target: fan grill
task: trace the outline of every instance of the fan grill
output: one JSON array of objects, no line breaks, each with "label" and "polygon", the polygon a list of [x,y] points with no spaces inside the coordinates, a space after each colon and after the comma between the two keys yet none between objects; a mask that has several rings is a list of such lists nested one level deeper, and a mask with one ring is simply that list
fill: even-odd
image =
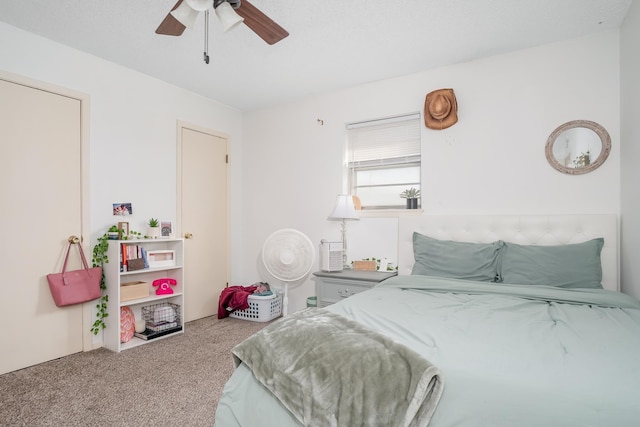
[{"label": "fan grill", "polygon": [[306,276],[310,271],[312,267],[315,253],[312,242],[302,233],[293,229],[285,229],[277,231],[267,238],[264,244],[262,254],[264,265],[268,272],[278,280],[290,282],[298,280]]}]

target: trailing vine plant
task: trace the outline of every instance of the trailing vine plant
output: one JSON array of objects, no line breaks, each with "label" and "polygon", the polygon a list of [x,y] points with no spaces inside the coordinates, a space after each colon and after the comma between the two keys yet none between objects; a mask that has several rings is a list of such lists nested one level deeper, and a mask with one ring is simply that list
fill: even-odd
[{"label": "trailing vine plant", "polygon": [[127,240],[131,239],[133,240],[138,239],[142,239],[143,237],[141,233],[134,230],[130,230],[130,235],[128,236],[123,236],[123,240]]},{"label": "trailing vine plant", "polygon": [[98,237],[98,243],[93,247],[92,264],[93,267],[102,267],[102,274],[100,287],[102,291],[102,296],[96,306],[97,310],[96,319],[91,328],[91,332],[96,335],[102,330],[106,328],[106,324],[104,320],[108,315],[107,308],[108,296],[105,292],[107,288],[105,280],[104,265],[109,262],[107,253],[109,244],[108,235],[104,234],[102,237]]}]

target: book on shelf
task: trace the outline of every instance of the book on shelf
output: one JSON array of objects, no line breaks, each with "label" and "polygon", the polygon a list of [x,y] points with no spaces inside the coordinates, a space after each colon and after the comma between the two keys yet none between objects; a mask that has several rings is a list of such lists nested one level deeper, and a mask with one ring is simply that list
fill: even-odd
[{"label": "book on shelf", "polygon": [[162,331],[168,329],[175,328],[178,324],[178,323],[174,321],[175,322],[161,322],[157,324],[151,325],[147,324],[146,327],[148,329],[155,332]]},{"label": "book on shelf", "polygon": [[121,242],[121,246],[120,257],[121,257],[120,262],[120,271],[122,272],[126,272],[127,270],[127,251],[126,244],[122,243]]},{"label": "book on shelf", "polygon": [[182,330],[182,326],[177,326],[172,328],[159,331],[153,331],[147,328],[144,332],[139,333],[137,332],[133,334],[138,338],[145,340],[150,340]]},{"label": "book on shelf", "polygon": [[145,248],[143,247],[141,247],[141,256],[143,260],[144,264],[144,268],[149,268],[149,265],[147,256],[147,252]]},{"label": "book on shelf", "polygon": [[142,245],[126,243],[121,243],[120,260],[120,271],[123,272],[138,270],[149,267],[146,255],[146,251]]}]

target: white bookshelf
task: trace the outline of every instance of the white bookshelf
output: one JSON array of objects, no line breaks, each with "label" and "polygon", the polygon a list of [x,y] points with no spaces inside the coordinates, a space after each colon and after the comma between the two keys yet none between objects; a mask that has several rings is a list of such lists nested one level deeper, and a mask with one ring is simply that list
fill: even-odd
[{"label": "white bookshelf", "polygon": [[[144,239],[142,240],[109,240],[108,256],[109,262],[104,264],[104,271],[108,298],[107,309],[108,315],[105,319],[106,328],[103,330],[105,347],[113,351],[118,352],[141,345],[168,338],[184,332],[184,239]],[[134,336],[131,340],[125,343],[120,342],[120,315],[121,307],[127,306],[131,308],[137,321],[142,318],[142,308],[161,303],[171,303],[180,307],[179,324],[182,328],[181,330],[149,340],[140,339]],[[168,265],[141,269],[133,271],[121,271],[122,244],[133,246],[137,245],[143,247],[147,251],[173,251],[175,265]],[[121,301],[121,284],[136,281],[147,282],[148,296],[138,298],[126,301]],[[156,287],[152,286],[153,281],[162,278],[172,278],[177,282],[175,286],[171,286],[174,294],[156,295]]]}]

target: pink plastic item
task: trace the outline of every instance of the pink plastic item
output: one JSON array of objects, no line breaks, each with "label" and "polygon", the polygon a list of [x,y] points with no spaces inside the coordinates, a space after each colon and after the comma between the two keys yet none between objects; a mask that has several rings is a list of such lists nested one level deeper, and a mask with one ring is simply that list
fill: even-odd
[{"label": "pink plastic item", "polygon": [[175,279],[169,278],[162,278],[153,281],[152,286],[157,287],[156,291],[156,295],[174,294],[174,290],[170,286],[176,286],[177,283]]}]

